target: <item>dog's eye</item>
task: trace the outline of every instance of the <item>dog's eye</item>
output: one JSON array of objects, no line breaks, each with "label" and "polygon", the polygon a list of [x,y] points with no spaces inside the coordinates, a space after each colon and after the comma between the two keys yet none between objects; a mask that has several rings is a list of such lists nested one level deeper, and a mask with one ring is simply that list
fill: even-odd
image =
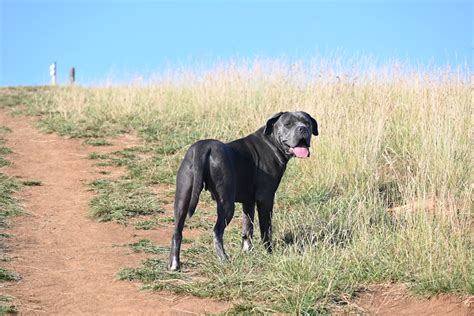
[{"label": "dog's eye", "polygon": [[285,123],[284,124],[285,127],[289,127],[293,124],[291,122],[287,122]]}]

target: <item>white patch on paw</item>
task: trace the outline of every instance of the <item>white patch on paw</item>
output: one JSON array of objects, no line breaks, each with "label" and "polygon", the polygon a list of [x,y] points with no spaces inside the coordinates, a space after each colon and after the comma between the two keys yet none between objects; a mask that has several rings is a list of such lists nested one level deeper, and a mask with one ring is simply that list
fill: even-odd
[{"label": "white patch on paw", "polygon": [[177,270],[178,268],[178,261],[176,257],[173,257],[172,262],[169,268],[171,270]]},{"label": "white patch on paw", "polygon": [[246,252],[250,251],[253,247],[251,242],[248,240],[244,240],[243,243],[242,250]]}]

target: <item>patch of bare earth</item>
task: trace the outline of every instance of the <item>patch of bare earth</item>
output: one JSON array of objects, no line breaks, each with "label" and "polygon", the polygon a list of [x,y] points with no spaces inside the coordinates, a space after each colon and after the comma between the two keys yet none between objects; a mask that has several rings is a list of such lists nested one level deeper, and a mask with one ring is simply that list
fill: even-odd
[{"label": "patch of bare earth", "polygon": [[458,297],[446,294],[434,296],[430,298],[422,298],[411,296],[403,285],[395,285],[391,284],[385,285],[381,284],[372,286],[359,296],[355,303],[356,306],[369,314],[374,315],[438,315],[463,316],[474,315],[474,311],[472,305],[474,301],[474,297]]},{"label": "patch of bare earth", "polygon": [[[186,296],[177,296],[170,293],[141,291],[141,284],[115,280],[115,273],[125,266],[137,266],[145,256],[134,252],[122,245],[147,238],[160,245],[168,245],[171,228],[165,227],[150,231],[138,231],[133,228],[113,223],[99,223],[90,217],[88,204],[93,195],[84,184],[97,178],[99,169],[95,166],[95,162],[87,159],[88,154],[94,151],[112,151],[136,144],[138,140],[128,136],[114,142],[114,146],[101,149],[83,144],[78,140],[43,134],[33,127],[33,118],[11,117],[6,110],[0,110],[0,125],[8,127],[13,131],[6,135],[7,146],[15,152],[8,157],[14,163],[1,171],[24,180],[41,180],[42,186],[23,188],[19,195],[27,214],[12,219],[9,233],[13,235],[9,242],[12,250],[10,256],[12,260],[5,264],[6,268],[19,272],[23,278],[18,282],[0,284],[1,293],[13,296],[18,310],[25,314],[188,314],[223,311],[230,307],[229,303]],[[112,170],[112,177],[118,171]]]}]

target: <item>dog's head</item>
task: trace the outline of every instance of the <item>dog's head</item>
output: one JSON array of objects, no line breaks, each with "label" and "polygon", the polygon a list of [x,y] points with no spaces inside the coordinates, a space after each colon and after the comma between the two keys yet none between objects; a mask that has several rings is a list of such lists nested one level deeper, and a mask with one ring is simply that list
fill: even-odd
[{"label": "dog's head", "polygon": [[318,136],[318,126],[316,120],[307,113],[305,112],[280,112],[273,115],[267,122],[264,129],[265,135],[273,135],[275,143],[290,157],[306,158],[310,156],[309,147],[310,147],[311,135]]}]

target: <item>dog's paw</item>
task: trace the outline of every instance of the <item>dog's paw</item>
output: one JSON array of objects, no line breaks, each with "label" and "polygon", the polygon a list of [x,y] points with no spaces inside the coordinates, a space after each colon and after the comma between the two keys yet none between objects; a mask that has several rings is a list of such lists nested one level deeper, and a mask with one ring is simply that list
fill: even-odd
[{"label": "dog's paw", "polygon": [[180,265],[178,261],[178,260],[175,259],[177,258],[173,258],[170,262],[167,267],[168,270],[173,272],[175,271],[179,271],[180,269]]},{"label": "dog's paw", "polygon": [[242,251],[245,252],[249,252],[253,249],[253,245],[251,241],[248,239],[244,239],[242,242]]}]

